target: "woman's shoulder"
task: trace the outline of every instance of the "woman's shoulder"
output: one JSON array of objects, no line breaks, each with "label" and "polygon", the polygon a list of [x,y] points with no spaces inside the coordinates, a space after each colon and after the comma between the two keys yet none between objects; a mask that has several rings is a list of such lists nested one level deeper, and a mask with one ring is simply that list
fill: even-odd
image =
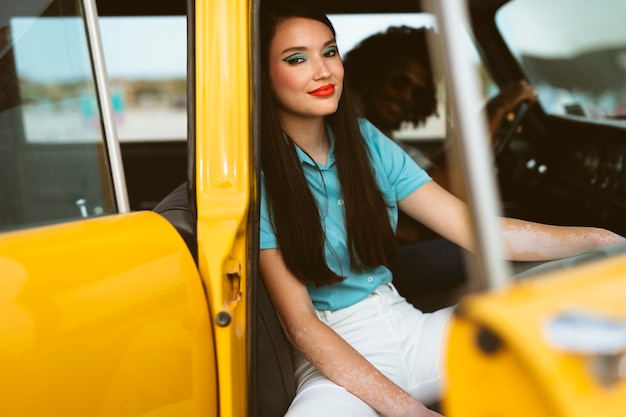
[{"label": "woman's shoulder", "polygon": [[383,133],[367,119],[363,118],[359,118],[358,121],[361,132],[368,148],[378,154],[385,154],[398,146],[394,141]]},{"label": "woman's shoulder", "polygon": [[359,127],[363,135],[366,140],[375,139],[386,136],[367,119],[360,117],[358,120]]}]

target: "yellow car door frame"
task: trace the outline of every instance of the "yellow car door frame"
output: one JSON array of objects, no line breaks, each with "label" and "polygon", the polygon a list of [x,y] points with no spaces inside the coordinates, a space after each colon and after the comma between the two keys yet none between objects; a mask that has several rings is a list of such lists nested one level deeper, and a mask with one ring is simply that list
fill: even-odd
[{"label": "yellow car door frame", "polygon": [[[128,213],[124,184],[99,35],[94,1],[21,0],[4,4],[0,24],[3,35],[0,83],[12,86],[16,100],[0,105],[4,133],[12,121],[18,128],[2,138],[1,158],[15,161],[13,174],[2,179],[11,187],[3,187],[3,219],[27,219],[19,224],[4,224],[0,236],[0,370],[0,415],[15,416],[216,416],[218,412],[217,386],[213,331],[205,291],[194,260],[181,237],[164,218],[153,212]],[[26,129],[20,133],[20,125],[32,119],[44,135],[53,134],[45,128],[57,118],[69,122],[81,109],[79,96],[70,95],[64,101],[33,104],[25,99],[26,84],[18,85],[20,58],[30,38],[37,40],[32,45],[56,46],[65,57],[77,54],[89,77],[84,84],[91,93],[87,99],[96,110],[77,131],[97,132],[95,170],[101,177],[104,205],[95,208],[83,199],[76,200],[76,213],[43,220],[46,225],[27,218],[49,195],[84,177],[83,164],[66,167],[71,174],[64,176],[41,165],[42,158],[73,148],[75,144],[43,144]],[[51,35],[49,27],[63,24],[62,36]],[[47,118],[36,112],[52,108],[56,117]],[[66,203],[62,199],[50,204],[51,210]],[[33,178],[52,184],[42,188]],[[25,186],[38,186],[34,193]],[[36,165],[25,165],[35,159]],[[52,72],[52,62],[46,67]]]},{"label": "yellow car door frame", "polygon": [[256,211],[255,201],[251,199],[255,175],[251,170],[252,116],[252,68],[251,2],[227,0],[197,0],[193,11],[195,38],[195,124],[197,231],[199,269],[208,292],[209,304],[214,307],[210,314],[215,335],[218,372],[220,416],[242,416],[247,414],[248,394],[248,365],[249,345],[247,329],[248,317],[246,310],[250,301],[246,290],[250,284],[248,271],[255,268],[252,263],[256,257],[251,242],[255,239],[253,231],[248,229]]}]

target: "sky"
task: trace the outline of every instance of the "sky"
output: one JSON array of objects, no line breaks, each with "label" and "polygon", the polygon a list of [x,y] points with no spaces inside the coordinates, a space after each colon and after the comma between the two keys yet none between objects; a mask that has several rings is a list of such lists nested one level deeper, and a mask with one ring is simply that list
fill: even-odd
[{"label": "sky", "polygon": [[101,18],[100,23],[104,54],[109,76],[113,78],[122,77],[164,77],[175,76],[184,77],[186,72],[186,23],[184,17],[152,17],[148,18],[136,17],[134,18]]}]

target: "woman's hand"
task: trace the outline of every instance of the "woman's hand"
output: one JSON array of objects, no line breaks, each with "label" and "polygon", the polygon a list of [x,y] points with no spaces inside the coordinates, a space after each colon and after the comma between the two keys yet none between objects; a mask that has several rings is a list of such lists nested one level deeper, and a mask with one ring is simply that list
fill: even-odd
[{"label": "woman's hand", "polygon": [[416,408],[418,409],[414,410],[406,410],[408,411],[407,416],[411,416],[412,417],[416,416],[423,417],[442,417],[444,416],[435,411],[427,408],[423,405],[419,403],[418,404]]}]

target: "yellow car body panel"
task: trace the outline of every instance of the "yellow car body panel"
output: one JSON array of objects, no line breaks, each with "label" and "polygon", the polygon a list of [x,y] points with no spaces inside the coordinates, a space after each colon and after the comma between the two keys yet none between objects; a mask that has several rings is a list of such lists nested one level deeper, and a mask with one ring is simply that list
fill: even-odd
[{"label": "yellow car body panel", "polygon": [[[538,279],[528,279],[513,285],[505,291],[484,294],[470,297],[463,302],[454,318],[448,343],[447,368],[449,379],[444,412],[448,417],[508,416],[582,417],[592,415],[607,417],[624,416],[626,392],[626,351],[612,355],[565,350],[553,342],[547,329],[551,320],[562,314],[573,313],[625,323],[624,295],[626,291],[626,256],[622,255],[591,264],[542,276]],[[498,341],[487,341],[487,347],[480,348],[479,340],[486,332]],[[588,337],[582,332],[579,337]]]},{"label": "yellow car body panel", "polygon": [[0,265],[2,288],[0,295],[0,336],[2,347],[0,354],[0,416],[50,416],[215,416],[217,412],[215,366],[212,351],[213,340],[204,293],[195,265],[183,241],[165,219],[151,211],[104,217],[0,235]]},{"label": "yellow car body panel", "polygon": [[251,14],[248,1],[218,0],[207,1],[199,0],[196,4],[195,40],[196,60],[196,170],[197,230],[200,272],[208,292],[209,303],[212,307],[211,318],[216,339],[216,352],[218,371],[220,415],[224,417],[247,415],[248,366],[247,361],[248,349],[246,325],[247,286],[248,222],[252,176],[250,152],[251,136]]}]

